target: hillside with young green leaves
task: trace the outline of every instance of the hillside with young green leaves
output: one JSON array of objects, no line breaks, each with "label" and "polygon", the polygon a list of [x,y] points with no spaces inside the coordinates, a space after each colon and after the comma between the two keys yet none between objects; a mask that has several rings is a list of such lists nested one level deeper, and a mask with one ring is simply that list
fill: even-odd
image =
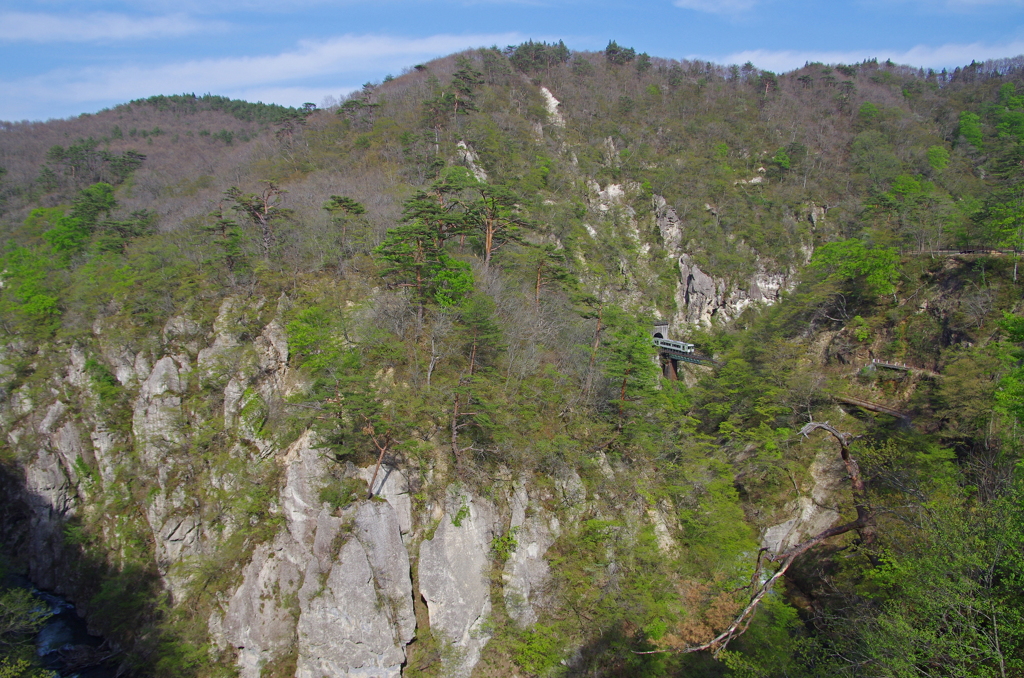
[{"label": "hillside with young green leaves", "polygon": [[[1024,669],[1024,521],[1018,465],[1024,409],[1024,333],[1017,251],[1024,249],[1024,66],[1020,58],[937,73],[887,63],[811,64],[790,73],[653,58],[613,42],[596,54],[538,42],[453,55],[370,84],[338,105],[294,109],[195,95],[158,96],[62,122],[0,124],[0,457],[5,505],[0,521],[10,568],[72,598],[112,649],[103,659],[136,676],[382,675],[1008,676]],[[22,598],[0,591],[14,622],[0,626],[0,676],[33,676]],[[668,323],[670,338],[694,342],[703,364],[668,364],[650,344],[653,322]],[[466,612],[440,582],[479,582],[459,595],[480,605]],[[384,542],[410,566],[385,571]],[[343,659],[383,641],[380,652],[344,668]]]}]

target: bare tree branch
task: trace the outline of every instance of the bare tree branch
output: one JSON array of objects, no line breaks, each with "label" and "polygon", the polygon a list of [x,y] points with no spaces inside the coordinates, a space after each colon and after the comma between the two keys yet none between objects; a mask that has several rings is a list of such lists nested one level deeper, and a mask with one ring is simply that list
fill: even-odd
[{"label": "bare tree branch", "polygon": [[[859,465],[850,453],[849,446],[853,438],[852,434],[841,432],[827,422],[812,422],[803,427],[800,432],[804,437],[819,429],[824,430],[831,434],[839,444],[840,452],[850,481],[857,518],[849,522],[829,528],[779,554],[770,554],[766,548],[759,550],[755,568],[750,584],[751,596],[744,608],[723,631],[705,643],[686,647],[680,650],[666,649],[639,652],[635,654],[649,654],[673,652],[690,653],[711,650],[716,659],[732,640],[746,631],[761,601],[771,590],[777,581],[785,575],[796,559],[812,548],[831,538],[853,531],[859,531],[862,545],[870,545],[875,539],[875,511],[867,501],[866,489]],[[779,564],[778,569],[769,577],[761,582],[765,560]]]}]

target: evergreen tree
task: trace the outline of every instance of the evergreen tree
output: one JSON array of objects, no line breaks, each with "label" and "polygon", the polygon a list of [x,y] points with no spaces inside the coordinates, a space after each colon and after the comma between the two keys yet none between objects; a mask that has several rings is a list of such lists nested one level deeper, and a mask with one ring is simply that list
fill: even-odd
[{"label": "evergreen tree", "polygon": [[290,215],[290,211],[282,207],[285,191],[272,181],[267,181],[264,189],[259,193],[244,193],[236,187],[232,187],[225,192],[225,197],[236,203],[231,207],[259,230],[261,247],[265,261],[269,260],[271,249],[275,241],[273,223]]},{"label": "evergreen tree", "polygon": [[365,214],[366,210],[364,206],[350,197],[344,196],[332,195],[323,205],[323,209],[330,213],[333,220],[341,226],[342,232],[342,247],[346,247],[347,233],[349,225],[355,218]]},{"label": "evergreen tree", "polygon": [[612,389],[612,399],[617,415],[617,427],[621,430],[630,416],[643,410],[644,402],[654,394],[659,375],[659,370],[655,361],[656,351],[652,343],[649,325],[635,316],[616,307],[611,307],[608,321],[610,331],[605,340],[603,354],[604,370]]},{"label": "evergreen tree", "polygon": [[619,66],[624,65],[636,58],[636,54],[635,49],[631,48],[621,47],[612,39],[604,51],[605,56],[609,63]]},{"label": "evergreen tree", "polygon": [[51,246],[54,252],[61,256],[65,266],[69,263],[72,256],[84,252],[96,230],[100,216],[107,216],[117,208],[112,185],[100,182],[92,185],[80,191],[67,215],[59,219],[52,229],[42,236]]},{"label": "evergreen tree", "polygon": [[506,187],[477,182],[473,187],[476,197],[467,205],[466,223],[481,235],[485,270],[489,267],[494,252],[509,242],[522,242],[522,230],[531,224],[519,213],[517,195]]},{"label": "evergreen tree", "polygon": [[212,237],[215,245],[220,251],[217,257],[227,267],[228,271],[233,272],[242,264],[244,255],[242,247],[243,234],[237,223],[224,215],[222,208],[218,207],[211,215],[213,222],[205,225],[202,229]]}]

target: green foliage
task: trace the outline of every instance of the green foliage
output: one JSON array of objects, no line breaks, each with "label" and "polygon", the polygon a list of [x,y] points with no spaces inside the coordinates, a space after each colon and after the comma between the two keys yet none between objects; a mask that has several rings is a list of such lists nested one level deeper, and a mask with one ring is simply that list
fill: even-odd
[{"label": "green foliage", "polygon": [[275,104],[253,103],[210,94],[199,96],[194,94],[158,95],[143,99],[134,100],[124,106],[150,106],[159,111],[168,111],[178,114],[193,115],[203,111],[222,111],[240,120],[249,122],[274,123],[279,121],[290,114],[299,110]]},{"label": "green foliage", "polygon": [[1017,344],[1004,350],[1008,358],[1016,359],[1017,363],[1002,376],[996,396],[996,402],[1001,410],[1014,418],[1019,422],[1024,422],[1024,368],[1019,362],[1024,355],[1024,351],[1018,346],[1024,342],[1024,318],[1010,313],[1005,313],[1000,327],[1007,336],[1008,341]]},{"label": "green foliage", "polygon": [[797,610],[791,606],[777,593],[765,597],[747,633],[731,646],[737,649],[724,651],[720,657],[729,671],[727,675],[739,678],[769,678],[774,676],[803,677],[811,678],[815,673],[813,654],[817,648],[813,640],[807,637]]},{"label": "green foliage", "polygon": [[105,635],[126,642],[132,641],[141,630],[139,620],[146,618],[155,604],[158,579],[155,573],[137,565],[130,565],[122,571],[114,573],[103,580],[94,596],[89,601],[90,608],[94,613],[97,627]]},{"label": "green foliage", "polygon": [[201,229],[213,242],[218,250],[212,259],[216,263],[224,265],[229,272],[243,269],[246,263],[243,250],[244,235],[242,230],[237,223],[225,216],[223,210],[219,209],[210,214],[211,221],[203,222]]},{"label": "green foliage", "polygon": [[630,62],[636,57],[635,49],[620,46],[612,39],[604,51],[605,57],[609,63],[620,66]]},{"label": "green foliage", "polygon": [[643,74],[649,71],[652,67],[652,63],[649,55],[645,52],[639,54],[636,60],[636,64],[635,66],[638,74]]},{"label": "green foliage", "polygon": [[439,262],[438,271],[434,273],[432,281],[434,286],[434,298],[441,310],[452,310],[462,305],[472,292],[474,283],[471,267],[467,262],[460,261],[447,257],[442,257]]},{"label": "green foliage", "polygon": [[38,667],[28,659],[21,657],[2,656],[0,659],[0,678],[44,678],[48,675],[46,671]]},{"label": "green foliage", "polygon": [[113,253],[124,254],[135,239],[150,235],[155,231],[154,226],[158,216],[154,213],[144,209],[133,212],[127,220],[106,220],[100,223],[94,240],[93,249],[98,253]]},{"label": "green foliage", "polygon": [[1015,614],[1003,605],[993,566],[998,566],[1004,546],[999,536],[985,520],[958,506],[944,506],[933,509],[925,520],[926,529],[913,531],[896,552],[887,552],[881,565],[868,572],[881,603],[879,611],[870,624],[861,627],[863,652],[870,663],[888,676],[919,676],[927,666],[925,675],[997,676],[1008,670],[1015,673],[1021,662],[1009,653],[1021,628]]},{"label": "green foliage", "polygon": [[1007,247],[1017,250],[1024,249],[1024,197],[1014,191],[1009,195],[1003,195],[996,198],[987,210],[991,228],[988,234],[1002,247]]},{"label": "green foliage", "polygon": [[855,339],[860,342],[867,341],[871,336],[871,329],[869,324],[865,319],[858,315],[851,320],[849,325]]},{"label": "green foliage", "polygon": [[272,181],[265,181],[265,187],[258,193],[245,193],[236,187],[232,187],[225,192],[225,197],[233,202],[232,209],[242,216],[247,223],[258,230],[260,238],[260,244],[264,259],[269,259],[271,250],[275,244],[277,223],[291,216],[291,211],[282,206],[286,191]]},{"label": "green foliage", "polygon": [[880,110],[874,103],[868,102],[864,102],[858,110],[858,121],[862,126],[866,127],[870,126],[876,122],[880,115]]},{"label": "green foliage", "polygon": [[457,69],[452,77],[451,90],[454,96],[455,114],[466,114],[477,109],[475,102],[475,91],[482,82],[481,74],[470,59],[459,56],[456,61]]},{"label": "green foliage", "polygon": [[122,184],[142,165],[146,156],[134,150],[128,150],[121,154],[115,154],[99,149],[99,141],[91,137],[87,139],[81,139],[66,148],[59,145],[51,146],[46,155],[47,164],[41,169],[40,180],[46,190],[55,190],[67,181],[73,187],[89,183],[108,181],[114,184]]},{"label": "green foliage", "polygon": [[342,214],[350,216],[356,216],[365,214],[366,210],[364,206],[351,198],[344,196],[333,195],[327,202],[325,202],[323,208],[333,215],[338,214]]},{"label": "green foliage", "polygon": [[82,190],[76,198],[68,215],[58,220],[52,229],[43,234],[44,239],[49,242],[54,252],[62,256],[65,263],[74,255],[83,252],[96,228],[101,215],[108,215],[118,206],[113,194],[113,187],[105,183],[98,183]]},{"label": "green foliage", "polygon": [[515,69],[525,73],[529,73],[546,70],[570,60],[570,51],[561,40],[557,43],[548,44],[543,42],[535,42],[531,40],[509,48],[505,52],[510,62]]},{"label": "green foliage", "polygon": [[52,615],[51,611],[38,600],[30,590],[18,588],[5,588],[0,591],[0,648],[7,649],[19,644],[29,639],[38,632]]},{"label": "green foliage", "polygon": [[[147,138],[152,172],[144,185],[125,185],[115,196],[151,212],[118,213],[113,186],[129,179],[142,154],[102,155],[102,143],[85,138],[23,172],[32,183],[4,178],[5,215],[30,215],[22,224],[5,221],[0,320],[12,347],[3,357],[14,373],[4,389],[21,389],[43,407],[58,369],[52,365],[72,342],[94,347],[93,327],[104,340],[161,355],[166,343],[156,340],[163,318],[197,317],[206,327],[224,293],[261,302],[260,319],[237,334],[247,344],[276,313],[285,325],[295,379],[289,403],[268,402],[249,388],[243,396],[241,419],[249,429],[293,441],[299,431],[312,428],[328,460],[374,463],[380,451],[407,468],[434,469],[419,479],[418,502],[458,476],[475,493],[501,492],[489,479],[531,472],[545,488],[552,475],[571,468],[583,476],[588,493],[547,555],[553,574],[553,601],[539,625],[502,631],[515,671],[549,675],[578,647],[571,671],[587,675],[960,675],[972,669],[963,648],[975,648],[977,675],[991,674],[999,658],[990,641],[998,624],[1008,676],[1020,671],[1017,609],[1022,609],[1014,502],[1020,497],[1007,489],[1020,445],[1015,421],[1024,415],[1023,336],[1014,315],[999,342],[990,322],[1019,300],[1009,280],[1010,258],[936,255],[932,260],[913,253],[963,244],[965,249],[1024,244],[1020,168],[1024,107],[1008,73],[987,77],[980,68],[929,76],[877,62],[830,68],[812,64],[793,76],[703,63],[660,61],[613,43],[602,53],[571,53],[562,43],[485,49],[366,87],[330,113],[231,102],[217,97],[158,97],[120,108],[113,138]],[[165,610],[159,603],[156,572],[106,571],[96,582],[100,612],[117,621],[110,630],[138,643],[153,659],[137,672],[146,675],[210,675],[228,669],[207,645],[205,622],[258,543],[270,538],[281,518],[269,511],[278,490],[270,468],[234,455],[236,436],[218,423],[219,397],[202,378],[189,381],[188,475],[167,458],[173,481],[203,487],[203,519],[223,513],[240,529],[206,557],[183,565],[194,584],[184,602]],[[831,539],[804,556],[720,664],[709,658],[637,653],[680,646],[716,630],[742,600],[757,549],[757,530],[786,519],[780,509],[810,495],[809,465],[823,449],[795,433],[809,419],[839,421],[853,445],[879,517],[875,544]],[[720,364],[686,368],[685,383],[660,379],[646,318],[681,316],[695,291],[679,279],[678,252],[713,277],[716,298],[743,300],[735,295],[764,274],[785,272],[789,282],[773,305],[754,305],[727,323],[718,312],[712,328],[686,330]],[[135,498],[146,490],[105,487],[83,458],[72,468],[96,509],[67,525],[67,543],[152,562]],[[183,153],[172,163],[164,154],[178,136],[203,144],[203,154],[246,141],[254,128],[243,130],[216,112],[281,126],[251,163],[214,176]],[[105,418],[128,440],[128,394],[96,358],[85,365]],[[227,210],[157,229],[154,214],[186,214],[224,189],[222,177],[254,187],[257,178],[280,177],[270,194],[226,192]],[[900,379],[851,379],[870,348],[915,363]],[[832,395],[847,394],[911,412],[913,431],[854,407],[837,410]],[[547,117],[536,87],[542,82],[565,101],[566,132],[532,130]],[[362,493],[334,467],[318,498],[338,510]],[[478,181],[463,167],[444,167],[462,139],[473,149],[490,183]],[[801,625],[792,606],[804,591],[814,601],[812,623]],[[625,187],[619,201],[595,199],[591,181]],[[514,530],[493,539],[498,560],[518,547]],[[949,151],[951,117],[961,111],[956,152]],[[956,542],[945,564],[934,532]],[[49,206],[93,183],[69,209]],[[294,653],[265,672],[294,673]],[[207,130],[187,130],[187,117],[201,112]],[[850,513],[844,491],[831,499],[845,519]],[[806,245],[818,246],[809,271],[802,270]],[[901,305],[880,304],[877,296],[899,293]],[[239,479],[228,492],[210,477]],[[456,469],[435,462],[454,450]],[[469,515],[467,503],[451,518],[458,525]],[[661,513],[657,536],[645,516]],[[584,313],[568,297],[590,298]],[[751,184],[763,167],[770,180]]]},{"label": "green foliage", "polygon": [[810,268],[826,273],[827,278],[848,285],[856,280],[862,283],[865,293],[875,295],[885,295],[894,293],[899,271],[899,257],[893,248],[868,248],[861,240],[852,240],[828,243],[816,249]]},{"label": "green foliage", "polygon": [[861,133],[854,139],[851,150],[851,154],[854,167],[865,174],[878,187],[889,183],[900,173],[901,163],[894,153],[890,144],[883,134],[874,130],[869,130]]},{"label": "green foliage", "polygon": [[52,264],[49,260],[27,248],[14,246],[3,257],[0,272],[4,284],[0,294],[0,306],[3,310],[2,316],[18,323],[18,329],[29,336],[46,337],[55,330],[59,316],[59,298],[51,273]]},{"label": "green foliage", "polygon": [[464,520],[471,515],[469,506],[466,502],[463,496],[462,502],[457,512],[451,517],[451,524],[457,527],[461,527]]},{"label": "green foliage", "polygon": [[515,551],[518,547],[519,543],[516,535],[518,531],[519,527],[510,527],[504,534],[496,536],[492,539],[491,548],[495,558],[503,564]]},{"label": "green foliage", "polygon": [[657,367],[653,359],[656,351],[651,342],[649,324],[636,316],[611,307],[608,314],[610,330],[604,343],[602,355],[606,374],[612,390],[611,400],[616,410],[620,428],[624,425],[627,418],[634,412],[641,411],[652,396],[659,376]]},{"label": "green foliage", "polygon": [[450,257],[445,248],[448,241],[456,237],[479,236],[484,253],[484,264],[488,264],[494,252],[507,243],[519,241],[519,230],[528,225],[516,212],[516,195],[506,188],[478,182],[465,167],[453,167],[445,170],[429,191],[419,191],[405,203],[404,224],[391,230],[374,252],[386,265],[383,275],[391,277],[398,286],[414,288],[421,315],[428,301],[436,301],[443,309],[457,306],[472,289],[471,266]]},{"label": "green foliage", "polygon": [[930,167],[934,170],[939,171],[943,170],[949,165],[950,155],[946,147],[934,145],[928,148],[927,153],[927,157]]},{"label": "green foliage", "polygon": [[329,370],[343,360],[341,356],[344,351],[344,344],[342,335],[343,319],[320,306],[312,306],[299,310],[294,318],[287,325],[290,348],[297,364],[316,374]]},{"label": "green foliage", "polygon": [[564,250],[559,249],[553,245],[549,244],[537,247],[531,246],[522,248],[513,254],[510,258],[509,264],[520,272],[524,279],[533,283],[533,294],[535,307],[539,307],[542,293],[549,289],[565,289],[570,291],[576,288],[576,280],[571,271]]},{"label": "green foliage", "polygon": [[534,675],[546,675],[559,664],[565,653],[564,641],[556,629],[551,626],[540,624],[533,624],[529,628],[518,632],[513,638],[511,645],[511,655],[518,666]]},{"label": "green foliage", "polygon": [[121,390],[120,385],[115,376],[103,363],[93,358],[88,358],[85,363],[84,370],[89,376],[91,385],[104,406],[110,407],[118,403],[121,396]]},{"label": "green foliage", "polygon": [[442,130],[458,120],[459,116],[464,116],[477,110],[476,99],[476,89],[483,83],[482,75],[471,61],[461,56],[457,58],[458,70],[454,73],[450,85],[445,88],[436,88],[435,96],[422,103],[422,114],[424,123],[435,130],[435,140]]},{"label": "green foliage", "polygon": [[332,221],[341,227],[341,243],[343,248],[348,247],[350,231],[355,227],[359,228],[352,234],[357,244],[362,245],[366,238],[366,227],[365,218],[360,218],[366,214],[366,209],[362,204],[347,196],[332,195],[323,205],[323,209],[331,214]]},{"label": "green foliage", "polygon": [[572,73],[578,77],[585,77],[593,73],[594,68],[592,63],[586,58],[580,55],[576,55],[571,62]]},{"label": "green foliage", "polygon": [[983,145],[983,135],[981,125],[981,119],[977,114],[966,111],[962,111],[959,116],[959,121],[955,135],[956,139],[962,139],[977,149],[982,149]]},{"label": "green foliage", "polygon": [[320,489],[318,496],[321,502],[325,502],[334,510],[342,509],[365,496],[366,490],[364,482],[358,479],[348,478],[339,481],[330,481]]},{"label": "green foliage", "polygon": [[[41,630],[52,615],[50,607],[37,598],[31,590],[0,585],[0,678],[47,678],[50,674],[42,669],[35,654],[34,640],[37,633]],[[5,580],[8,573],[6,558],[0,558],[0,580]]]},{"label": "green foliage", "polygon": [[784,170],[790,169],[791,163],[790,158],[785,149],[779,149],[772,158],[772,162]]},{"label": "green foliage", "polygon": [[74,459],[73,467],[75,471],[84,482],[91,483],[95,486],[98,485],[101,479],[98,471],[90,466],[83,457],[79,455]]},{"label": "green foliage", "polygon": [[724,464],[711,462],[704,470],[708,478],[697,491],[697,504],[692,510],[682,512],[680,516],[683,539],[689,550],[691,562],[698,564],[700,574],[712,578],[715,573],[726,572],[731,575],[737,573],[735,569],[750,566],[736,558],[739,553],[750,553],[755,544],[753,531],[742,519],[743,510],[729,469]]},{"label": "green foliage", "polygon": [[146,156],[134,150],[129,150],[118,156],[113,156],[109,158],[109,167],[115,179],[114,183],[119,184],[123,183],[133,174],[135,170],[141,167]]}]

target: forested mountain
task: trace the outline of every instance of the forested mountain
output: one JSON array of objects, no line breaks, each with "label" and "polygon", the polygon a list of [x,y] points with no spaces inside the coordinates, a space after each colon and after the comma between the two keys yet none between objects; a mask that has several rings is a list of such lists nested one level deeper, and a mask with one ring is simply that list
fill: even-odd
[{"label": "forested mountain", "polygon": [[[937,73],[887,63],[811,64],[790,73],[653,58],[613,42],[598,54],[533,42],[456,54],[367,85],[339,105],[293,109],[189,94],[149,98],[62,122],[0,124],[0,398],[3,567],[73,600],[105,645],[77,651],[77,666],[102,663],[139,676],[1009,676],[1024,672],[1024,518],[1019,471],[1024,394],[1024,324],[1018,251],[1024,249],[1024,62],[1019,58]],[[26,639],[43,621],[19,589],[0,590],[0,676],[37,675]],[[655,325],[663,337],[695,344],[694,353],[661,353],[651,344]]]}]

